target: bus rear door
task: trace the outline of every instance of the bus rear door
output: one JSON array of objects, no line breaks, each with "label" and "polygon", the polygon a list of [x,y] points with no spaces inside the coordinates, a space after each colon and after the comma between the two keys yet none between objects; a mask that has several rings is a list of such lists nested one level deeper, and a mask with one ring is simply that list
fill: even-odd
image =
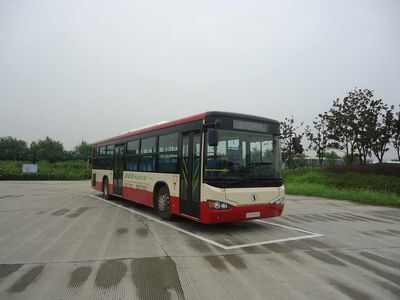
[{"label": "bus rear door", "polygon": [[199,218],[200,213],[199,209],[200,205],[201,163],[201,133],[198,131],[194,132],[182,133],[181,153],[180,174],[180,212],[186,215]]},{"label": "bus rear door", "polygon": [[123,174],[124,166],[125,148],[125,144],[115,145],[114,156],[114,161],[113,168],[114,172],[113,181],[113,193],[118,195],[122,195]]}]

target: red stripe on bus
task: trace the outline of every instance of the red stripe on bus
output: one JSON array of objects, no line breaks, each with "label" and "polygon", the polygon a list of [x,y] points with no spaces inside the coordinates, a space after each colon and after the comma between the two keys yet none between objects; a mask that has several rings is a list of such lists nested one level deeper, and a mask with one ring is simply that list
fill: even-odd
[{"label": "red stripe on bus", "polygon": [[[150,207],[154,207],[153,200],[153,192],[142,190],[127,187],[123,187],[123,192],[122,197],[130,201],[131,201],[145,205]],[[171,196],[170,195],[171,205],[171,212],[174,214],[179,214],[180,212],[180,204],[179,206],[180,201],[179,197]]]},{"label": "red stripe on bus", "polygon": [[200,208],[201,212],[201,223],[205,223],[208,224],[213,223],[236,222],[234,221],[249,220],[246,216],[247,213],[256,212],[260,212],[260,216],[253,219],[260,219],[267,218],[276,217],[281,215],[284,207],[284,205],[268,204],[263,204],[247,206],[241,206],[233,207],[229,209],[225,210],[213,210],[208,208],[207,202],[201,202]]},{"label": "red stripe on bus", "polygon": [[[92,188],[98,191],[102,192],[103,190],[103,183],[101,182],[96,181],[95,185],[93,186],[92,184]],[[112,194],[113,194],[113,184],[109,184],[109,193]]]},{"label": "red stripe on bus", "polygon": [[122,197],[128,200],[142,204],[143,204],[147,206],[153,207],[153,193],[148,191],[130,188],[128,187],[123,187]]},{"label": "red stripe on bus", "polygon": [[95,190],[102,191],[102,182],[97,182],[96,180],[95,185],[96,186],[92,186]]},{"label": "red stripe on bus", "polygon": [[170,127],[187,123],[194,121],[203,119],[206,117],[206,113],[202,113],[191,116],[172,121],[165,122],[160,124],[151,125],[145,128],[134,130],[115,136],[94,143],[94,145],[96,145],[123,138],[136,135],[145,133],[153,131]]}]

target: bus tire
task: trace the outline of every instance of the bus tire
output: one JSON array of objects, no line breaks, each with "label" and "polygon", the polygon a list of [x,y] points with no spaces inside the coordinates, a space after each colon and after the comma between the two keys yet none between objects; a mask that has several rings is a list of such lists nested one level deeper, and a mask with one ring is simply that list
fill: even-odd
[{"label": "bus tire", "polygon": [[109,182],[107,176],[103,181],[103,196],[106,200],[110,199],[109,186]]},{"label": "bus tire", "polygon": [[157,210],[160,217],[164,220],[170,220],[172,216],[170,206],[170,196],[168,188],[164,185],[158,189],[156,199]]}]

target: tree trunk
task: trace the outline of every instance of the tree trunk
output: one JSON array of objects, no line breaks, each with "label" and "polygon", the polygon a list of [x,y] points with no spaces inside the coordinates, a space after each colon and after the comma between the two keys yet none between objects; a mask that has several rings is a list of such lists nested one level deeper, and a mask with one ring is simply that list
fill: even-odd
[{"label": "tree trunk", "polygon": [[382,162],[381,160],[383,159],[380,157],[380,151],[378,150],[373,150],[374,155],[375,155],[378,160],[379,163],[383,163]]},{"label": "tree trunk", "polygon": [[319,154],[318,152],[319,162],[319,163],[321,167],[323,163],[323,158],[324,156],[322,152],[320,152]]},{"label": "tree trunk", "polygon": [[367,158],[368,152],[365,148],[364,150],[363,156],[364,162],[364,164],[367,164]]},{"label": "tree trunk", "polygon": [[359,147],[357,147],[358,152],[359,156],[358,158],[359,160],[359,164],[362,164],[363,162],[363,156],[362,149]]},{"label": "tree trunk", "polygon": [[383,158],[386,151],[385,150],[385,146],[387,145],[382,145],[381,149],[380,150],[380,155],[381,153],[380,159],[380,163],[384,162],[383,161]]}]

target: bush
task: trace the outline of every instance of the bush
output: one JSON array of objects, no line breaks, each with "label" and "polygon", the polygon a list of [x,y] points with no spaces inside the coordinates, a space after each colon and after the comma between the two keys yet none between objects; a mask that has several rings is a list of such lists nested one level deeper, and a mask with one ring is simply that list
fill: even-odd
[{"label": "bush", "polygon": [[400,177],[389,175],[376,174],[376,169],[371,169],[367,172],[362,173],[358,171],[353,171],[347,168],[339,168],[335,167],[333,171],[332,168],[307,169],[309,168],[290,170],[284,170],[283,174],[286,190],[289,193],[324,197],[336,199],[342,199],[358,201],[374,204],[386,204],[400,206]]},{"label": "bush", "polygon": [[22,174],[22,164],[30,162],[12,161],[0,161],[0,170],[2,170],[2,176],[0,176],[0,180],[77,180],[90,179],[91,175],[91,170],[86,161],[66,161],[62,162],[52,163],[45,161],[40,161],[38,164],[38,174]]},{"label": "bush", "polygon": [[383,163],[381,164],[370,164],[350,165],[332,166],[328,167],[329,172],[330,171],[339,173],[344,172],[348,172],[369,173],[373,173],[383,175],[391,175],[400,177],[400,164],[392,163]]},{"label": "bush", "polygon": [[[335,167],[333,172],[331,168],[298,169],[294,170],[285,170],[283,174],[285,183],[301,183],[322,184],[342,189],[362,189],[376,191],[395,193],[400,195],[400,178],[396,176],[379,174],[371,172],[362,173],[357,171],[350,171],[345,168],[337,168]],[[338,169],[342,169],[341,173]]]}]

